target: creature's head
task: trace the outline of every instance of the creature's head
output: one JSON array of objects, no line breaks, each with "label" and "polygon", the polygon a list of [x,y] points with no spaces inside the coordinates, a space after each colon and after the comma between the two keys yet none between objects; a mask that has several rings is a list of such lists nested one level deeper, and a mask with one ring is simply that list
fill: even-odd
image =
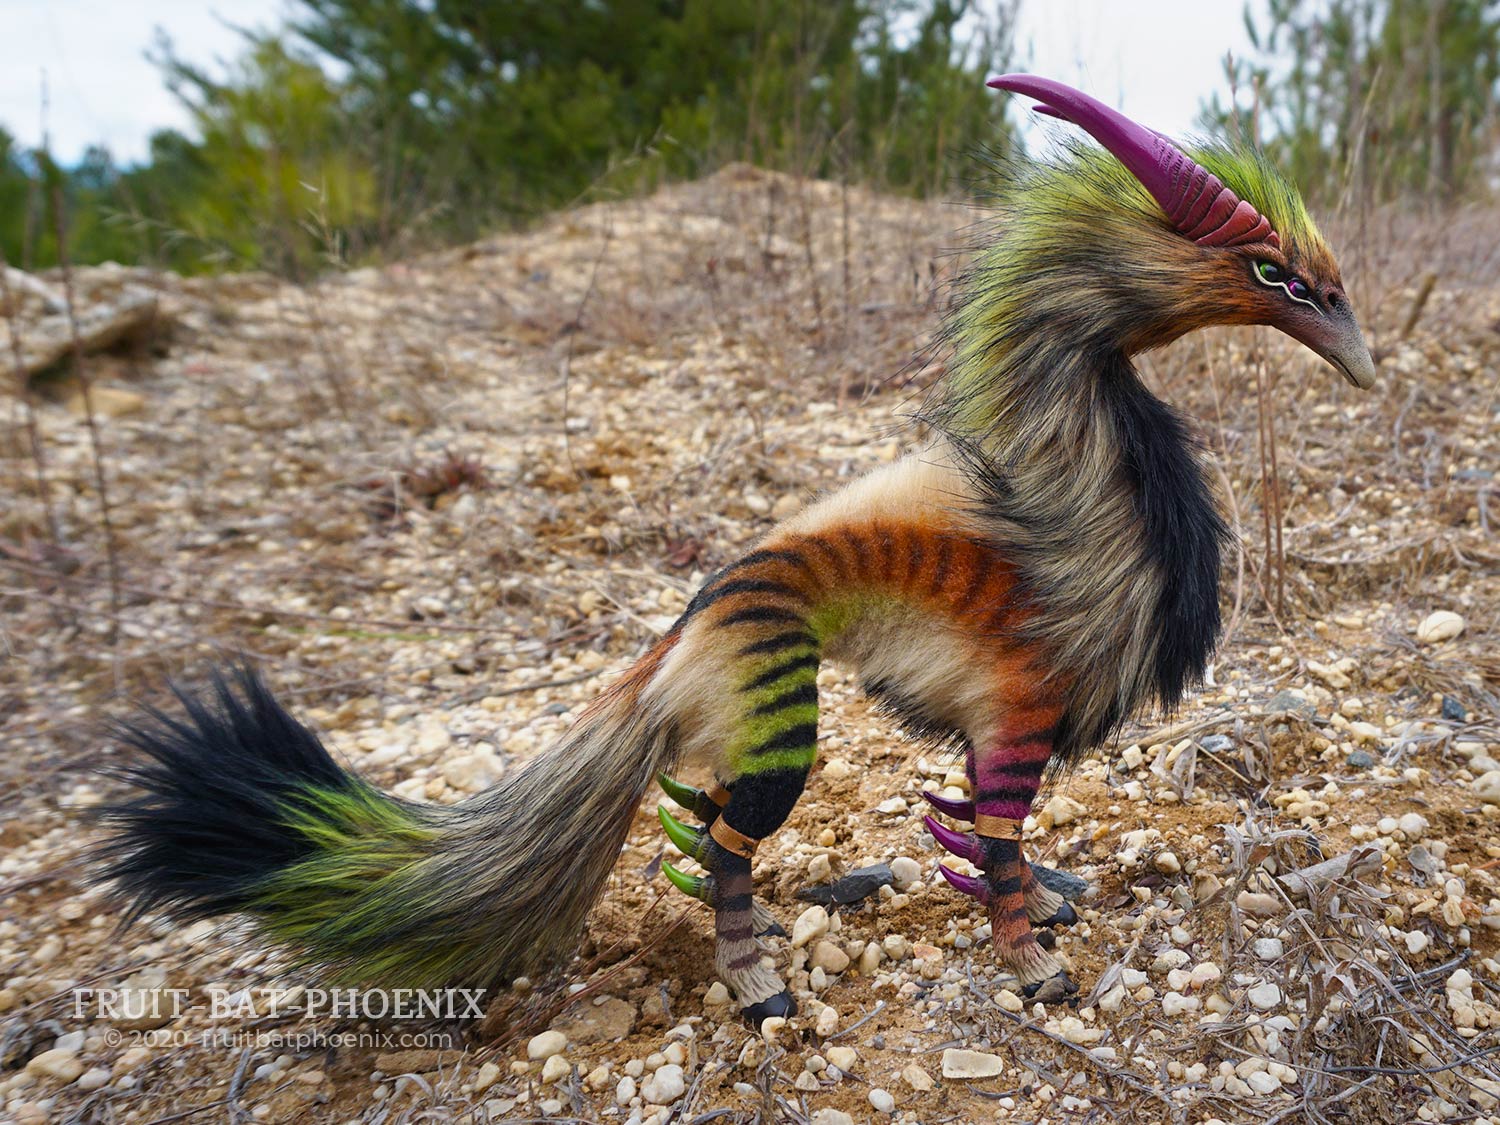
[{"label": "creature's head", "polygon": [[1014,260],[1029,260],[1038,287],[1072,285],[1076,292],[1041,294],[1036,299],[1057,309],[1094,307],[1096,321],[1109,320],[1114,342],[1130,353],[1158,346],[1195,328],[1231,324],[1266,324],[1282,330],[1334,365],[1352,384],[1365,389],[1375,382],[1375,368],[1342,285],[1337,264],[1292,186],[1255,153],[1215,147],[1186,154],[1167,138],[1137,124],[1087,95],[1052,80],[1017,74],[990,78],[988,86],[1028,95],[1041,103],[1036,110],[1081,126],[1111,154],[1079,153],[1071,165],[1042,167],[1011,202],[1023,244],[1005,247]]}]

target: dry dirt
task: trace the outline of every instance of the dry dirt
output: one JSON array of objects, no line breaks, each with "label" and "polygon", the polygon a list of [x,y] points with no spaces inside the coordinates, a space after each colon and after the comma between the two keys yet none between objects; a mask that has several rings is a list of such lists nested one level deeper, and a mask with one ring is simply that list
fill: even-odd
[{"label": "dry dirt", "polygon": [[[795,956],[804,1014],[766,1039],[713,1000],[709,917],[656,874],[666,846],[646,800],[572,975],[502,999],[486,1024],[370,1023],[305,1014],[296,991],[257,993],[262,1013],[211,1018],[209,992],[318,986],[234,926],[142,924],[117,934],[118,911],[86,880],[87,809],[112,790],[94,771],[125,759],[102,721],[246,656],[360,773],[409,797],[451,802],[534,756],[679,612],[697,584],[790,510],[920,440],[901,420],[940,365],[921,365],[974,212],[733,168],[707,181],[562,215],[536,231],[298,288],[264,277],[128,276],[160,295],[155,338],[87,359],[99,446],[82,416],[76,371],[32,395],[50,502],[40,502],[25,396],[11,395],[0,443],[0,792],[0,1118],[18,1121],[310,1120],[837,1121],[1485,1121],[1500,1094],[1500,766],[1495,639],[1500,573],[1495,525],[1500,289],[1494,213],[1370,214],[1330,230],[1380,363],[1381,387],[1365,395],[1268,330],[1208,333],[1145,361],[1148,380],[1197,417],[1239,538],[1224,575],[1228,637],[1207,685],[1177,716],[1148,716],[1059,786],[1028,847],[1097,888],[1057,945],[1084,988],[1078,1008],[1023,1006],[992,966],[980,911],[941,882],[916,791],[943,784],[948,763],[901,739],[836,668],[823,671],[822,765],[787,827],[760,850],[758,885],[788,927],[807,908],[793,894],[818,874],[906,856],[921,867],[912,885],[838,912],[824,938],[850,967],[809,977],[804,949]],[[159,1021],[103,1018],[76,988],[185,988],[185,1012]],[[1273,876],[1359,848],[1362,873],[1297,896]],[[951,1047],[999,1057],[990,1078],[944,1077]],[[553,1023],[570,1034],[561,1062],[528,1061],[527,1041]],[[1431,640],[1418,626],[1439,610],[1463,619],[1458,636]],[[372,1039],[413,1032],[453,1045],[443,1052]],[[1437,279],[1408,336],[1401,335],[1429,268]],[[80,292],[120,282],[113,271],[84,271]],[[96,456],[109,485],[109,530],[102,527]]]}]

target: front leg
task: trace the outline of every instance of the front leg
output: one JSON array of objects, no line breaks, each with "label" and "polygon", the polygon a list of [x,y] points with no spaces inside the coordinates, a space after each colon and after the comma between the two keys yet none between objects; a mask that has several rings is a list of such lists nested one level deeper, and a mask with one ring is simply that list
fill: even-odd
[{"label": "front leg", "polygon": [[1061,896],[1040,884],[1021,854],[1021,826],[1036,797],[1053,746],[1050,726],[1031,733],[992,740],[989,750],[969,754],[968,769],[974,798],[972,809],[975,832],[973,837],[947,829],[929,818],[928,827],[944,848],[969,860],[983,872],[981,878],[973,879],[942,869],[949,882],[984,902],[989,913],[995,957],[1016,976],[1026,993],[1057,999],[1078,991],[1059,961],[1038,943],[1031,923],[1052,920],[1066,905]]}]

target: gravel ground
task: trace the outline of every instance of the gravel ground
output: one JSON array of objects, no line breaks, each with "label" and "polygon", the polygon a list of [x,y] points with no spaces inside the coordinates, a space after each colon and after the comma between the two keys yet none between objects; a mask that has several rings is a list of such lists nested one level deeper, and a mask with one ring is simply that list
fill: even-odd
[{"label": "gravel ground", "polygon": [[[1395,213],[1332,232],[1380,362],[1382,387],[1362,397],[1289,342],[1248,329],[1196,337],[1146,361],[1147,378],[1200,420],[1241,545],[1225,569],[1227,639],[1208,684],[1175,716],[1148,716],[1058,785],[1027,830],[1032,852],[1093,884],[1079,923],[1056,938],[1084,991],[1076,1007],[1028,1005],[992,965],[982,911],[943,883],[918,791],[964,788],[954,763],[902,739],[836,667],[823,670],[822,761],[791,821],[759,854],[757,885],[793,935],[773,950],[802,996],[794,1021],[748,1029],[712,975],[709,912],[672,893],[658,870],[670,851],[646,802],[570,972],[497,998],[484,1021],[373,1022],[320,1010],[319,982],[230,925],[116,927],[121,915],[86,879],[87,810],[112,789],[95,771],[126,760],[102,720],[201,681],[212,663],[248,657],[356,770],[407,798],[455,802],[525,763],[672,620],[704,577],[805,502],[920,440],[902,421],[942,361],[923,362],[974,213],[732,167],[707,181],[562,215],[536,231],[298,288],[259,275],[193,280],[134,271],[80,271],[81,301],[145,285],[161,302],[154,332],[86,360],[96,425],[87,425],[76,371],[9,398],[0,444],[0,792],[0,1099],[6,1121],[556,1120],[598,1122],[1500,1121],[1500,765],[1495,638],[1500,569],[1494,526],[1500,307],[1493,213],[1463,212],[1435,226]],[[797,899],[801,888],[883,862],[895,881],[864,901],[830,910]],[[182,1011],[104,1013],[77,988],[184,989]],[[39,500],[28,418],[34,419],[50,501]],[[20,302],[7,324],[25,335],[31,310]],[[1416,261],[1438,274],[1426,300]]]}]

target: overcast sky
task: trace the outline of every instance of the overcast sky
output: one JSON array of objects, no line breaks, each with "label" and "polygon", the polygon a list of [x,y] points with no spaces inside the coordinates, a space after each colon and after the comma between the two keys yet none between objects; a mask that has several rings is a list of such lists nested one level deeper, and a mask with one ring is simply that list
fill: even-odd
[{"label": "overcast sky", "polygon": [[[163,127],[186,127],[186,119],[145,57],[158,26],[172,38],[180,55],[201,64],[235,55],[239,38],[231,25],[270,28],[289,7],[289,0],[0,0],[0,124],[30,147],[41,141],[43,75],[48,94],[46,121],[54,154],[70,163],[91,143],[104,143],[120,162],[144,158],[150,133]],[[1023,0],[1018,40],[1028,70],[1078,86],[1164,133],[1191,133],[1203,98],[1224,87],[1222,60],[1227,50],[1243,55],[1248,48],[1241,18],[1243,0]]]}]

